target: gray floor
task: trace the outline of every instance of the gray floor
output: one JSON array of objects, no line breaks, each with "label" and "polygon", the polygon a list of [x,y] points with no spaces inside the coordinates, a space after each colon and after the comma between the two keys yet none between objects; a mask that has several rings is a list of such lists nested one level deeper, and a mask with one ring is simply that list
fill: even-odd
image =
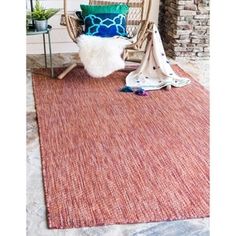
[{"label": "gray floor", "polygon": [[[87,228],[58,230],[51,230],[47,229],[46,220],[46,213],[44,201],[43,187],[42,183],[41,166],[39,147],[39,141],[32,88],[31,72],[31,68],[38,67],[42,67],[44,63],[42,55],[32,55],[27,57],[27,235],[30,236],[209,236],[209,218],[184,220],[168,222],[149,223],[128,225],[116,225]],[[209,88],[209,65],[208,61],[199,62],[197,63],[180,61],[182,62],[177,62],[183,69],[195,78],[207,88]],[[72,61],[75,61],[79,58],[74,54],[57,54],[53,56],[53,62],[54,66],[63,66]],[[176,63],[172,59],[171,63]]]}]

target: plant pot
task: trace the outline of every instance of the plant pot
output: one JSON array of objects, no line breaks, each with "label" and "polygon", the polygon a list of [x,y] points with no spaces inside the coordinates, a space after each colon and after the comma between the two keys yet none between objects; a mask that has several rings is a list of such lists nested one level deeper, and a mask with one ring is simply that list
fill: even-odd
[{"label": "plant pot", "polygon": [[35,27],[37,31],[43,31],[47,30],[48,26],[48,20],[35,20]]}]

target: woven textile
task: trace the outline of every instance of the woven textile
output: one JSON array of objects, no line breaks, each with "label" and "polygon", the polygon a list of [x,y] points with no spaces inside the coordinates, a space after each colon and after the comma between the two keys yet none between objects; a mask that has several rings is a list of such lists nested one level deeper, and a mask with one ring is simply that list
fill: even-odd
[{"label": "woven textile", "polygon": [[[191,84],[185,87],[168,91],[164,90],[150,92],[148,97],[144,97],[118,92],[124,84],[126,72],[117,72],[104,79],[91,79],[82,68],[76,68],[63,80],[55,80],[43,75],[46,70],[40,69],[33,76],[33,83],[39,128],[42,165],[48,224],[49,228],[66,228],[112,224],[136,223],[204,217],[209,215],[209,151],[208,134],[209,130],[208,103],[208,93],[200,84],[193,80]],[[181,76],[190,77],[178,67],[174,65],[174,70]],[[58,73],[64,69],[57,69]]]}]

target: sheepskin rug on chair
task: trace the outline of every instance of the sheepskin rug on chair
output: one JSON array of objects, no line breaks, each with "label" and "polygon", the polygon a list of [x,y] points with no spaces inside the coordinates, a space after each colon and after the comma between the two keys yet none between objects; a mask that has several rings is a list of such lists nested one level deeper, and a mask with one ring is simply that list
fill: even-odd
[{"label": "sheepskin rug on chair", "polygon": [[108,38],[104,38],[95,36],[81,35],[77,40],[77,44],[79,48],[79,54],[82,64],[83,62],[84,67],[90,76],[97,78],[105,77],[117,70],[124,69],[125,67],[125,63],[121,56],[126,45],[132,43],[126,39],[118,37]]}]

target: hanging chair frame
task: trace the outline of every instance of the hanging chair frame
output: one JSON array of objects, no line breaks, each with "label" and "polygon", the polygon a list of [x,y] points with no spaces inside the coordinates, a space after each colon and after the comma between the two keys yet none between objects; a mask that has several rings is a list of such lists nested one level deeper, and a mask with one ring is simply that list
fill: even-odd
[{"label": "hanging chair frame", "polygon": [[[149,32],[150,32],[150,28],[153,23],[149,21],[150,12],[151,8],[152,0],[141,0],[137,1],[131,0],[116,1],[110,0],[112,1],[102,0],[89,0],[89,5],[103,5],[123,3],[128,5],[134,11],[128,14],[127,19],[127,30],[131,37],[135,37],[135,42],[134,42],[126,47],[123,53],[123,59],[127,61],[140,62],[140,60],[130,58],[130,53],[141,51],[146,46]],[[61,17],[61,25],[66,26],[69,35],[73,42],[77,44],[77,39],[83,32],[83,27],[80,22],[78,18],[74,15],[68,14],[67,1],[68,0],[64,0],[64,13]],[[62,80],[71,70],[77,66],[77,63],[75,63],[70,66],[57,77]],[[137,18],[135,18],[135,15],[132,19],[132,15],[136,8],[140,11]],[[135,31],[137,32],[135,35]]]}]

